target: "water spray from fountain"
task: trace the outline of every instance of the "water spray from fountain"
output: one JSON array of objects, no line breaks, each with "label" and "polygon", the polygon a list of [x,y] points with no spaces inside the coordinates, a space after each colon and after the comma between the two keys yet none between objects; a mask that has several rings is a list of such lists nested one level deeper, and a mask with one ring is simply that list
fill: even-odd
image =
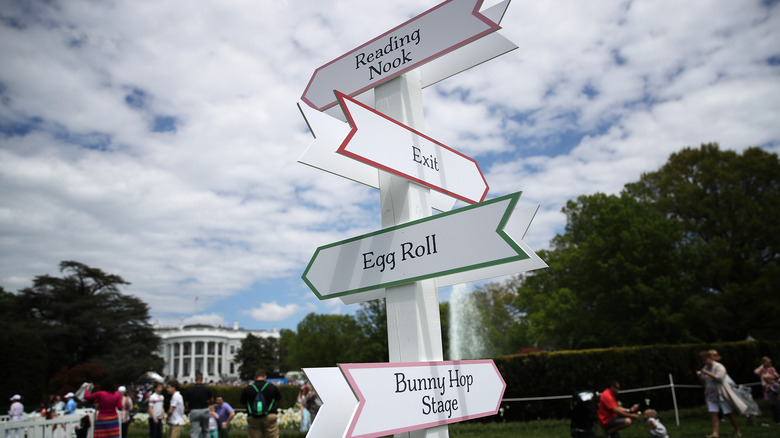
[{"label": "water spray from fountain", "polygon": [[474,303],[468,287],[464,285],[455,285],[450,298],[450,319],[449,324],[450,356],[451,360],[477,359],[485,357],[484,343],[480,338],[478,330],[481,325],[481,318],[479,312]]}]

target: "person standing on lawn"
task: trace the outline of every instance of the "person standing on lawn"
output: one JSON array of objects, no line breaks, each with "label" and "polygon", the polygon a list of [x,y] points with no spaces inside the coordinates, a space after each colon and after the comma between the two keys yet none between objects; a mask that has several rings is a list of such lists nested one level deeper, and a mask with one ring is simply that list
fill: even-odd
[{"label": "person standing on lawn", "polygon": [[244,389],[241,395],[240,401],[243,406],[247,406],[255,400],[258,391],[262,392],[266,403],[271,407],[267,414],[263,415],[248,415],[247,419],[248,425],[248,438],[278,438],[279,434],[277,420],[277,408],[278,404],[281,399],[281,395],[277,387],[271,383],[266,381],[267,376],[264,369],[258,369],[255,373],[255,381]]},{"label": "person standing on lawn", "polygon": [[231,427],[232,420],[235,415],[235,412],[231,405],[224,401],[223,396],[219,395],[216,398],[216,411],[219,417],[218,421],[219,423],[219,438],[228,438]]},{"label": "person standing on lawn", "polygon": [[152,393],[149,398],[148,402],[149,424],[149,434],[150,438],[162,438],[163,425],[164,419],[164,397],[162,394],[162,383],[158,382],[155,382],[152,388]]},{"label": "person standing on lawn", "polygon": [[100,384],[100,390],[93,392],[95,386],[89,385],[86,390],[84,396],[87,401],[97,402],[98,406],[93,434],[95,438],[119,438],[121,435],[119,418],[117,411],[122,409],[122,397],[111,380],[107,379]]},{"label": "person standing on lawn", "polygon": [[205,438],[208,436],[209,422],[209,409],[212,399],[212,394],[209,388],[203,384],[203,373],[196,373],[195,385],[189,388],[185,394],[186,405],[189,409],[190,425],[190,434],[191,438]]},{"label": "person standing on lawn", "polygon": [[703,364],[703,368],[695,373],[701,379],[704,385],[704,392],[708,410],[710,414],[712,423],[712,434],[705,436],[708,438],[718,438],[720,422],[718,415],[721,410],[726,418],[727,416],[735,429],[735,436],[740,437],[742,436],[737,419],[732,410],[732,406],[742,414],[746,411],[747,407],[732,390],[726,379],[727,371],[725,367],[714,359],[714,355],[709,351],[704,351],[700,353]]},{"label": "person standing on lawn", "polygon": [[169,425],[168,438],[180,438],[182,429],[185,423],[184,414],[184,403],[183,398],[179,390],[180,385],[177,379],[173,379],[167,383],[166,390],[171,396],[170,404],[167,417]]}]

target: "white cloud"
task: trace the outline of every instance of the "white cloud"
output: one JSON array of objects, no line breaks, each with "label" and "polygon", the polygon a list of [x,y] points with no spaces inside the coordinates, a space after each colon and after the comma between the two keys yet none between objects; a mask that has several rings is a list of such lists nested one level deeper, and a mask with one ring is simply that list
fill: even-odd
[{"label": "white cloud", "polygon": [[[121,276],[133,284],[126,290],[150,304],[154,319],[176,322],[193,314],[231,321],[242,316],[228,306],[251,289],[257,295],[249,305],[266,315],[287,315],[286,325],[308,312],[345,313],[339,300],[313,301],[299,277],[318,246],[379,229],[379,192],[295,162],[312,139],[295,105],[316,68],[435,5],[438,0],[377,2],[234,2],[209,5],[180,1],[141,3],[124,0],[108,3],[74,0],[66,2],[13,2],[6,6],[0,32],[0,188],[0,285],[10,291],[29,286],[36,275],[57,273],[60,260],[76,260]],[[780,96],[777,42],[780,8],[757,1],[606,1],[597,5],[575,0],[513,2],[499,31],[520,48],[424,90],[426,134],[477,159],[491,188],[489,197],[522,190],[521,203],[542,205],[525,239],[535,248],[543,248],[566,221],[560,210],[567,200],[598,191],[614,193],[646,171],[654,170],[679,148],[714,141],[736,151],[755,144],[776,152],[780,146]],[[287,279],[282,290],[256,286]],[[199,296],[202,308],[190,310],[192,297]],[[168,132],[153,132],[156,122]]]},{"label": "white cloud", "polygon": [[224,318],[220,315],[216,314],[201,314],[195,315],[183,319],[182,322],[183,325],[209,325],[217,327],[225,327],[226,325]]},{"label": "white cloud", "polygon": [[294,304],[280,305],[275,301],[266,303],[262,303],[259,308],[253,308],[244,312],[256,320],[263,322],[273,322],[280,321],[297,314],[307,311],[312,311],[315,307],[312,305],[304,305]]}]

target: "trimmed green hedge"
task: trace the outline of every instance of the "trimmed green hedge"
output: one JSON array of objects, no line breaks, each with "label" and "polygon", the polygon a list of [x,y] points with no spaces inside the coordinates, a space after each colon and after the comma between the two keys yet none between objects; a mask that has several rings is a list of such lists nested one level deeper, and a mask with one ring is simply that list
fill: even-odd
[{"label": "trimmed green hedge", "polygon": [[[671,373],[675,385],[701,385],[694,372],[702,368],[698,353],[703,350],[717,349],[729,374],[738,384],[759,382],[753,371],[759,365],[762,355],[780,359],[780,341],[744,341],[732,343],[664,345],[571,351],[547,352],[500,357],[493,359],[507,384],[504,399],[568,395],[587,390],[600,392],[605,388],[607,379],[613,377],[619,380],[623,390],[669,385]],[[559,400],[503,402],[503,420],[529,420],[543,418],[569,418],[570,399]],[[626,407],[638,402],[642,408],[648,407],[644,400],[650,399],[650,407],[659,410],[674,409],[671,389],[664,389],[621,394],[618,398]],[[676,401],[679,408],[703,405],[703,390],[699,388],[675,388]],[[754,397],[760,397],[760,388],[753,387]]]}]

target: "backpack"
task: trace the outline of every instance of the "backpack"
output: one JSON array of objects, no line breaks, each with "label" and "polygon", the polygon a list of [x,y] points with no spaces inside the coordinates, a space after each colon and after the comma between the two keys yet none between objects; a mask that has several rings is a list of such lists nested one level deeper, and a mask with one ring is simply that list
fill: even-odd
[{"label": "backpack", "polygon": [[266,382],[261,389],[257,388],[253,382],[250,386],[252,387],[257,391],[254,400],[247,403],[247,411],[249,415],[256,416],[263,416],[268,414],[271,409],[273,405],[275,400],[271,400],[268,404],[262,391],[268,386],[269,382]]}]

